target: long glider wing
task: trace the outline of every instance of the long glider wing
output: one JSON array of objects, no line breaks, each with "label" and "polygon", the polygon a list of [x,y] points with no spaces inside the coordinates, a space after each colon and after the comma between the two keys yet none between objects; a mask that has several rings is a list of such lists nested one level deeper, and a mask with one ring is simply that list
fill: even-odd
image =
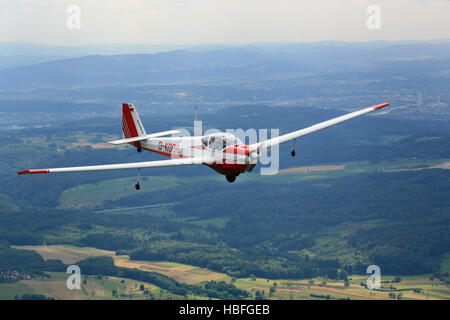
[{"label": "long glider wing", "polygon": [[376,105],[362,109],[322,122],[303,129],[299,130],[277,137],[256,143],[249,146],[250,148],[255,149],[261,149],[268,148],[274,145],[279,144],[301,137],[337,124],[360,116],[373,111],[380,109],[389,105],[387,102],[382,104]]},{"label": "long glider wing", "polygon": [[204,163],[203,159],[199,158],[179,158],[177,159],[164,160],[156,161],[140,162],[130,163],[114,164],[100,165],[91,166],[69,167],[58,168],[25,170],[17,173],[20,175],[25,174],[47,173],[68,172],[93,171],[114,170],[126,169],[149,168],[157,167],[178,166],[185,165],[202,164]]}]

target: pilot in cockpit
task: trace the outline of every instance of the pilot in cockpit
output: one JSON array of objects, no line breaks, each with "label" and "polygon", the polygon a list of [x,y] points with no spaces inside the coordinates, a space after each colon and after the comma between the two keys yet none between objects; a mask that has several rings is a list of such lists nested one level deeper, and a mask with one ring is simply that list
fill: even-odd
[{"label": "pilot in cockpit", "polygon": [[216,137],[212,136],[209,141],[209,143],[208,147],[212,150],[219,151],[223,149],[223,146],[222,141],[223,141],[220,137]]}]

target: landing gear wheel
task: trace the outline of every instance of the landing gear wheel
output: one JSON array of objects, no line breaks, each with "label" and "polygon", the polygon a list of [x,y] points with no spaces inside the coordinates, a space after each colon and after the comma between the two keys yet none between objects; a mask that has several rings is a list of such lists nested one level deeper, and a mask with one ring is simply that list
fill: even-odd
[{"label": "landing gear wheel", "polygon": [[294,157],[295,157],[295,151],[296,139],[294,139],[293,145],[293,149],[291,153],[291,156]]},{"label": "landing gear wheel", "polygon": [[137,147],[137,151],[139,154],[142,150],[141,147]]},{"label": "landing gear wheel", "polygon": [[235,181],[236,180],[236,176],[227,175],[226,177],[227,181],[231,183]]},{"label": "landing gear wheel", "polygon": [[137,183],[135,185],[136,190],[139,190],[140,188],[140,168],[138,168],[137,181]]}]

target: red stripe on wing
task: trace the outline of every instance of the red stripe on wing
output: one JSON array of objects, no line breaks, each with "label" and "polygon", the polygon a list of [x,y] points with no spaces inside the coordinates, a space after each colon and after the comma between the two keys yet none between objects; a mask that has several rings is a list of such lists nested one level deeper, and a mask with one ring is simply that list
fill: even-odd
[{"label": "red stripe on wing", "polygon": [[17,173],[18,175],[27,174],[45,173],[49,173],[50,172],[49,169],[37,169],[35,170],[25,170]]},{"label": "red stripe on wing", "polygon": [[383,108],[390,105],[388,104],[390,103],[384,103],[382,104],[376,105],[372,107],[375,111],[376,110]]}]

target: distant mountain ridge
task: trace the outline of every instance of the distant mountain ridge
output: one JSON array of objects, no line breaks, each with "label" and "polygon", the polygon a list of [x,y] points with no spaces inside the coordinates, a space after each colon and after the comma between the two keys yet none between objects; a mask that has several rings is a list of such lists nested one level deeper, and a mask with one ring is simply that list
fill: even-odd
[{"label": "distant mountain ridge", "polygon": [[168,53],[103,56],[97,55],[46,62],[32,65],[11,68],[0,71],[0,87],[9,89],[16,88],[43,86],[51,85],[56,86],[89,85],[139,84],[153,82],[198,80],[216,78],[236,77],[243,74],[256,75],[267,72],[267,69],[273,69],[277,72],[304,72],[307,68],[303,68],[292,62],[278,61],[270,56],[250,51],[244,51],[226,52],[218,51],[203,53],[198,53],[186,51],[173,51]]},{"label": "distant mountain ridge", "polygon": [[313,44],[291,44],[253,45],[242,47],[228,47],[203,51],[195,51],[179,50],[148,54],[92,55],[45,62],[0,70],[0,89],[9,89],[54,86],[60,87],[75,86],[126,85],[148,83],[157,83],[187,81],[204,81],[222,79],[251,78],[284,74],[299,75],[314,72],[327,72],[352,70],[376,63],[393,63],[401,61],[437,60],[450,61],[450,43],[416,43],[396,44],[372,42],[366,43],[327,43]]}]

